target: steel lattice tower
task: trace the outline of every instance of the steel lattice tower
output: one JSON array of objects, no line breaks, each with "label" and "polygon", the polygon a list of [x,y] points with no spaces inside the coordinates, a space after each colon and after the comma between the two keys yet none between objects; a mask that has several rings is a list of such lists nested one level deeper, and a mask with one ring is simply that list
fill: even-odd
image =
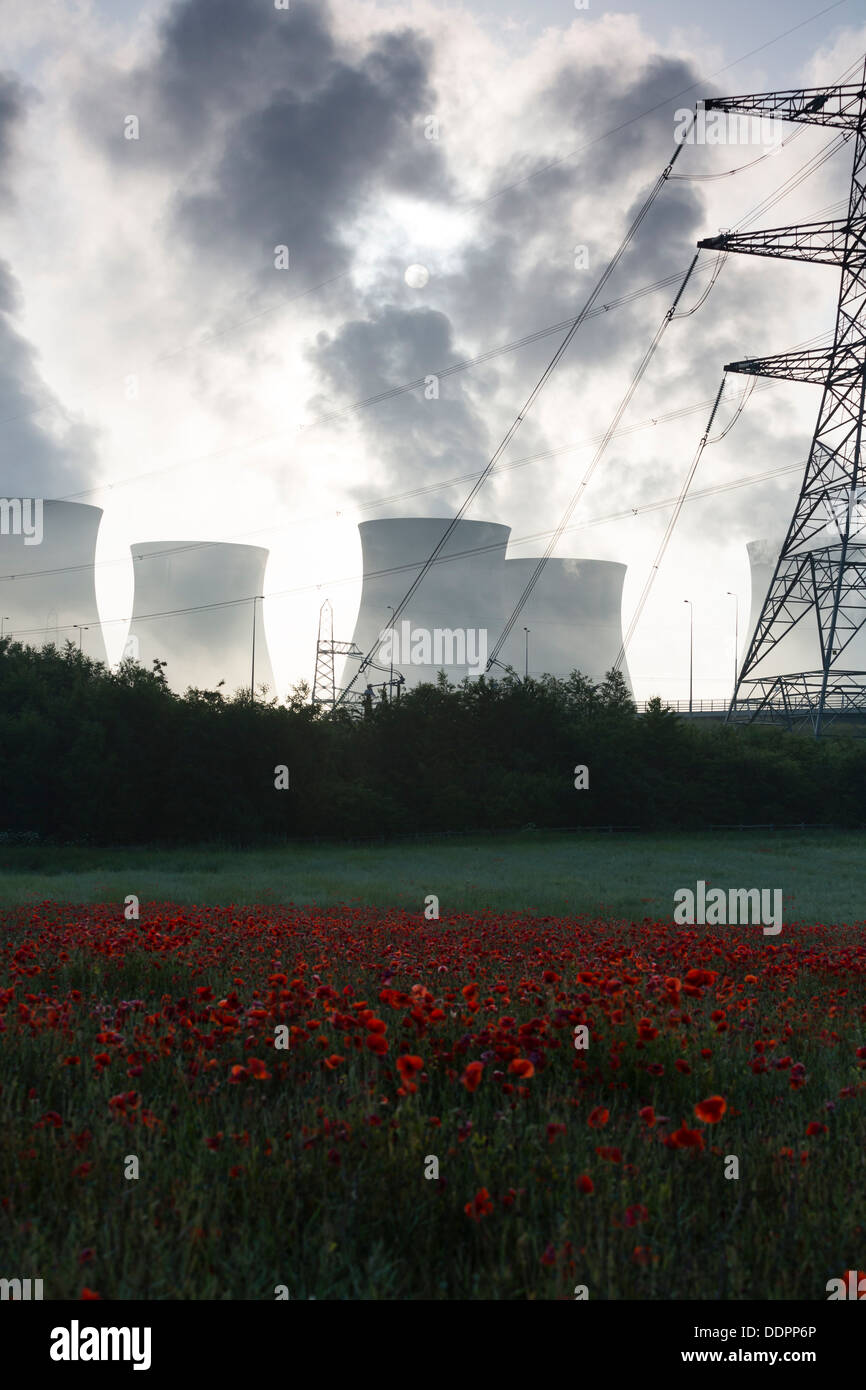
[{"label": "steel lattice tower", "polygon": [[316,660],[311,701],[313,705],[317,704],[333,709],[337,699],[335,661],[336,656],[356,656],[360,658],[363,654],[353,642],[334,640],[333,633],[333,613],[330,601],[326,599],[320,609],[316,651]]},{"label": "steel lattice tower", "polygon": [[[842,268],[834,341],[830,348],[795,352],[726,364],[727,371],[824,385],[818,419],[798,499],[763,607],[740,671],[727,718],[811,725],[817,737],[826,717],[853,710],[866,711],[866,670],[847,669],[841,658],[866,621],[866,544],[852,538],[866,526],[866,508],[856,506],[865,498],[862,458],[866,353],[866,63],[860,83],[707,100],[706,109],[834,127],[854,138],[853,172],[847,218],[758,231],[726,234],[700,241],[698,247],[831,265]],[[768,676],[757,669],[789,632],[814,614],[821,660],[820,669]]]}]

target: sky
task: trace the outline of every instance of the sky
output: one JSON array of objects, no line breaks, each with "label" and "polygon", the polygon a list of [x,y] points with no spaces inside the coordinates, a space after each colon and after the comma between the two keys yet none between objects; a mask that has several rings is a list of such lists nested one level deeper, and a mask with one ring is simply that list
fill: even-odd
[{"label": "sky", "polygon": [[[506,433],[564,333],[560,326],[577,313],[674,147],[676,113],[704,96],[834,83],[866,50],[864,1],[749,0],[570,5],[563,0],[389,3],[250,0],[44,0],[37,8],[0,0],[0,415],[4,423],[0,493],[85,501],[103,508],[96,581],[109,658],[120,659],[133,599],[131,544],[158,541],[236,541],[269,549],[263,614],[279,693],[312,676],[319,605],[331,599],[337,637],[351,637],[360,596],[359,520],[404,516],[451,517]],[[787,126],[785,144],[689,145],[602,295],[609,308],[585,323],[467,515],[512,527],[509,558],[539,555],[574,492],[702,238],[751,218],[758,228],[838,214],[851,177],[845,148],[775,200],[770,198],[826,147],[831,131]],[[623,622],[629,624],[728,361],[785,350],[832,330],[839,276],[830,268],[703,253],[680,307],[696,311],[671,323],[614,439],[595,469],[556,555],[626,563]],[[722,698],[731,692],[735,607],[743,630],[751,601],[746,544],[786,529],[819,407],[818,388],[780,383],[756,391],[732,425],[745,378],[730,376],[709,445],[627,654],[636,697],[688,695],[689,601],[693,604],[695,697]]]}]

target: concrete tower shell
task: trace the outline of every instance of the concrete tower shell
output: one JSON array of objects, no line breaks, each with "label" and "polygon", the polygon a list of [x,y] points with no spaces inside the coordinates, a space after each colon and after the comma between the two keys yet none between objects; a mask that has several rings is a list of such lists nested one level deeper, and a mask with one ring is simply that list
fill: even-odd
[{"label": "concrete tower shell", "polygon": [[[504,620],[503,569],[510,528],[496,523],[462,520],[456,525],[442,553],[420,585],[397,626],[398,635],[408,632],[462,631],[472,645],[469,655],[482,651],[484,659],[500,633]],[[365,655],[379,635],[391,627],[389,607],[396,608],[450,523],[446,520],[429,518],[396,518],[359,523],[363,562],[363,582],[360,606],[352,638]],[[455,683],[473,673],[468,661],[428,661],[395,659],[395,667],[405,678],[406,688],[436,680],[439,668]],[[362,691],[368,680],[374,684],[388,678],[388,671],[374,670],[361,676],[354,689]],[[341,681],[346,685],[358,668],[358,661],[347,661]],[[440,655],[457,657],[461,654],[457,645],[450,649],[447,639]],[[389,658],[378,655],[375,661],[387,667]],[[397,658],[407,654],[401,645]],[[416,644],[416,655],[425,655]]]},{"label": "concrete tower shell", "polygon": [[[550,558],[547,563],[500,653],[500,660],[512,666],[521,677],[525,671],[526,635],[523,628],[529,628],[529,674],[537,678],[545,673],[564,679],[575,669],[599,683],[614,664],[622,645],[621,603],[627,566],[620,563],[591,559]],[[536,566],[536,558],[506,559],[504,570],[506,612],[511,613]],[[630,675],[624,660],[621,670],[631,691]]]},{"label": "concrete tower shell", "polygon": [[[254,596],[261,595],[269,551],[263,548],[238,544],[180,541],[139,543],[131,546],[135,583],[133,612],[125,652],[149,670],[155,658],[168,663],[163,674],[172,690],[182,694],[189,686],[214,690],[222,680],[225,697],[251,686]],[[263,601],[255,602],[255,688],[267,684],[269,697],[276,693],[263,622]]]},{"label": "concrete tower shell", "polygon": [[[61,648],[68,639],[79,644],[79,624],[82,651],[94,659],[105,662],[106,654],[96,598],[94,570],[97,538],[103,511],[97,506],[47,499],[42,504],[42,542],[28,545],[24,534],[0,534],[0,607],[4,633],[28,646],[39,647],[52,643]],[[30,519],[35,521],[37,513],[29,512]],[[13,527],[10,519],[4,526]]]},{"label": "concrete tower shell", "polygon": [[[750,678],[817,670],[821,668],[820,643],[814,613],[810,613],[777,644],[763,661],[750,672]],[[750,612],[746,632],[741,632],[740,655],[741,664],[747,652],[764,604],[774,573],[782,543],[782,536],[774,540],[765,538],[747,543],[751,584]],[[866,651],[864,647],[864,634],[860,633],[849,645],[844,665],[863,669],[866,665]]]}]

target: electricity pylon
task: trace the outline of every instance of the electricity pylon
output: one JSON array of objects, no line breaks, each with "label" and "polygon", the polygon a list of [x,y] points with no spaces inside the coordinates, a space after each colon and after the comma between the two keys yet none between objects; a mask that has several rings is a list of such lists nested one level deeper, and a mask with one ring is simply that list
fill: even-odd
[{"label": "electricity pylon", "polygon": [[333,612],[330,600],[325,599],[320,609],[317,639],[315,668],[311,702],[333,709],[336,704],[337,696],[335,672],[335,659],[337,655],[349,657],[362,657],[363,654],[353,641],[334,641],[333,632]]},{"label": "electricity pylon", "polygon": [[[866,544],[851,538],[866,527],[866,513],[862,459],[864,399],[866,388],[866,63],[860,83],[712,99],[704,103],[708,109],[834,127],[853,137],[854,159],[847,218],[757,231],[727,233],[697,242],[701,248],[832,265],[842,270],[833,346],[726,364],[727,371],[824,385],[818,419],[798,499],[764,604],[740,671],[727,718],[781,722],[789,727],[809,722],[817,737],[826,718],[845,711],[866,710],[866,671],[846,669],[841,657],[866,621]],[[821,668],[762,676],[759,666],[796,626],[815,621]]]}]

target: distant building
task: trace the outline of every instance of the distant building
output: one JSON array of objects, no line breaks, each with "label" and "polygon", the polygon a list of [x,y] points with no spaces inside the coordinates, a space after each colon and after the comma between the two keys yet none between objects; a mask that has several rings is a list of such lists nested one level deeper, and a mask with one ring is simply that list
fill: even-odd
[{"label": "distant building", "polygon": [[[360,523],[363,563],[363,589],[353,640],[365,655],[379,636],[386,638],[376,658],[378,669],[363,676],[359,687],[389,679],[391,662],[408,687],[435,680],[441,668],[451,682],[482,674],[492,651],[537,562],[533,559],[506,560],[510,528],[496,523],[460,520],[393,630],[391,608],[396,609],[450,524],[445,519],[399,518]],[[621,603],[626,566],[606,561],[550,559],[497,659],[524,675],[525,627],[530,627],[530,674],[567,677],[575,668],[599,682],[617,659],[622,642]],[[344,682],[351,678],[358,663],[346,662]],[[488,673],[494,678],[503,676],[501,664]]]},{"label": "distant building", "polygon": [[[404,676],[406,687],[436,680],[440,667],[453,684],[478,672],[504,623],[503,569],[510,528],[496,523],[461,520],[455,527],[441,555],[424,578],[396,628],[394,668]],[[388,607],[396,608],[447,529],[448,520],[425,518],[396,518],[359,523],[363,562],[363,583],[360,606],[353,635],[355,643],[366,655],[378,636],[391,628],[392,615]],[[376,660],[382,669],[366,673],[358,684],[361,691],[368,680],[375,684],[389,677],[391,650],[386,646]],[[342,678],[345,685],[358,668],[358,661],[348,661]]]},{"label": "distant building", "polygon": [[[748,678],[820,669],[822,664],[817,626],[813,610],[785,636],[750,674]],[[740,668],[747,653],[771,585],[783,540],[781,536],[774,540],[765,538],[747,543],[751,584],[750,612],[746,632],[741,631],[739,660]]]},{"label": "distant building", "polygon": [[[41,538],[34,532],[28,537],[17,523],[15,510],[8,505],[0,510],[0,615],[4,634],[28,646],[41,647],[52,643],[62,648],[68,639],[90,657],[105,662],[106,656],[95,591],[95,554],[102,509],[90,505],[49,499],[40,502]],[[27,505],[24,510],[25,527],[28,513],[35,524],[36,509]],[[22,499],[3,499],[8,502]]]},{"label": "distant building", "polygon": [[[191,687],[213,690],[223,681],[222,693],[227,696],[251,686],[254,596],[261,595],[269,551],[259,547],[219,542],[143,542],[131,546],[135,581],[134,606],[125,653],[150,670],[155,658],[167,663],[163,672],[170,687],[179,694]],[[263,620],[263,600],[255,601],[255,686],[267,685],[269,698],[276,694]]]},{"label": "distant building", "polygon": [[[622,595],[627,565],[593,559],[567,559],[549,558],[501,651],[499,660],[511,665],[522,677],[525,667],[527,627],[530,676],[538,677],[546,673],[564,679],[575,669],[599,683],[618,658],[623,638],[621,615]],[[504,589],[507,612],[512,611],[537,565],[537,558],[505,560]],[[631,691],[630,675],[625,659],[620,669]]]}]

